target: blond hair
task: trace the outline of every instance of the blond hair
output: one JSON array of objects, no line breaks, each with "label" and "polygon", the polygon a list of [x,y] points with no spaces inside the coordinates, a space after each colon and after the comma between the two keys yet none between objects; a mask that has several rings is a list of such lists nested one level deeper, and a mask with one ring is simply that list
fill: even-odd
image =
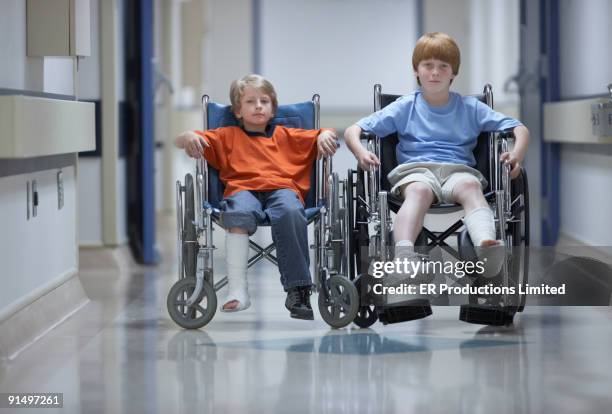
[{"label": "blond hair", "polygon": [[272,102],[273,112],[275,114],[278,106],[277,95],[272,83],[259,74],[250,74],[232,82],[230,89],[230,99],[233,113],[240,111],[240,101],[244,93],[244,89],[248,86],[255,88],[268,95]]},{"label": "blond hair", "polygon": [[415,46],[412,57],[413,70],[416,72],[418,66],[421,61],[429,59],[436,59],[450,64],[454,75],[458,74],[460,63],[460,50],[456,43],[448,34],[440,32],[431,32],[420,37]]}]

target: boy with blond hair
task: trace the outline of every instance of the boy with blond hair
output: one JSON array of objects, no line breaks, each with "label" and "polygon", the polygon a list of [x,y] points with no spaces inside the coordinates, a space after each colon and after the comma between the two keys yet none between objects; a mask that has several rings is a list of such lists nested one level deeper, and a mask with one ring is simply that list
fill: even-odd
[{"label": "boy with blond hair", "polygon": [[260,75],[248,75],[233,82],[230,89],[231,109],[241,125],[205,131],[185,131],[175,139],[175,144],[193,158],[204,157],[210,165],[219,171],[219,176],[225,187],[221,219],[222,225],[227,229],[226,240],[226,255],[228,286],[228,296],[221,310],[227,312],[246,310],[250,305],[246,276],[249,247],[248,236],[254,233],[258,224],[267,218],[271,222],[272,236],[276,246],[281,282],[287,294],[285,305],[294,319],[314,319],[310,299],[312,282],[309,267],[309,252],[307,236],[307,223],[304,208],[304,201],[310,187],[310,173],[315,156],[332,156],[336,150],[336,133],[330,129],[306,130],[270,124],[278,106],[276,91],[271,83]]},{"label": "boy with blond hair", "polygon": [[[517,178],[528,147],[529,131],[519,121],[494,111],[474,97],[465,97],[450,91],[450,87],[459,70],[460,52],[454,40],[445,33],[436,32],[423,35],[417,42],[412,55],[412,63],[419,89],[398,99],[384,108],[362,119],[345,131],[345,141],[363,170],[368,170],[381,164],[375,154],[366,150],[359,142],[362,130],[383,137],[397,132],[398,142],[396,149],[398,165],[388,176],[393,192],[405,199],[394,221],[395,257],[419,260],[414,250],[414,243],[423,226],[424,216],[432,203],[457,203],[463,206],[465,213],[464,221],[480,260],[488,260],[491,267],[500,267],[503,254],[503,242],[496,239],[493,213],[483,195],[486,180],[476,168],[473,153],[480,132],[512,129],[516,138],[512,151],[502,154],[501,161],[510,165],[512,178]],[[426,275],[417,275],[416,280],[426,280]],[[416,296],[412,299],[423,299]]]}]

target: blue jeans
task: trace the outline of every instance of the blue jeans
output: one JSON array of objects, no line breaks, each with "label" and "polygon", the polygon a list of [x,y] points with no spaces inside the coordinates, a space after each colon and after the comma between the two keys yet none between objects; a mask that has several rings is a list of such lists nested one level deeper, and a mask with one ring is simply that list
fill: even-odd
[{"label": "blue jeans", "polygon": [[304,207],[294,191],[287,189],[268,191],[240,191],[225,199],[220,204],[222,209],[221,218],[221,224],[227,229],[237,227],[246,230],[251,236],[256,230],[258,225],[271,223],[272,237],[276,249],[281,282],[285,290],[298,286],[308,286],[312,285],[309,267],[309,252],[307,230],[307,222]]}]

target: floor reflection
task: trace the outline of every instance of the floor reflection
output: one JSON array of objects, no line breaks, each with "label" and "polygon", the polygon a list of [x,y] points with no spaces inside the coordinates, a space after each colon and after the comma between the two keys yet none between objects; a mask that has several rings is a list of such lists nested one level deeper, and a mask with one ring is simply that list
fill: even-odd
[{"label": "floor reflection", "polygon": [[[117,270],[95,269],[80,275],[90,303],[12,360],[0,360],[0,392],[64,392],[65,406],[61,413],[232,413],[236,412],[311,413],[427,413],[608,412],[612,402],[612,361],[609,356],[612,339],[612,313],[609,307],[528,306],[511,327],[483,327],[458,321],[458,307],[434,306],[434,315],[422,320],[384,326],[378,322],[369,329],[332,330],[317,316],[314,322],[291,320],[284,307],[284,294],[279,286],[277,269],[259,263],[249,275],[254,304],[250,310],[234,314],[218,313],[208,326],[197,331],[182,330],[169,319],[165,306],[167,291],[176,278],[174,262],[156,268],[136,267]],[[553,253],[534,259],[534,266],[542,272],[569,257]],[[577,271],[563,273],[549,270],[549,276],[575,283]],[[603,275],[602,270],[586,266],[592,275]]]}]

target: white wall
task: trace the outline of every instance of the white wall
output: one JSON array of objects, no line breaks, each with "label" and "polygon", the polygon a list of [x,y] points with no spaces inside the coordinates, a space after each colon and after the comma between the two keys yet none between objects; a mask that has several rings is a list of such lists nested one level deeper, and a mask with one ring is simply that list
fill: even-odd
[{"label": "white wall", "polygon": [[452,90],[464,94],[474,94],[482,92],[484,84],[492,84],[496,109],[506,112],[513,116],[517,115],[519,98],[517,92],[505,92],[504,87],[505,81],[518,71],[519,61],[519,0],[429,0],[424,3],[425,20],[424,25],[425,32],[438,31],[446,32],[456,40],[461,52],[461,63],[458,75],[453,82]]},{"label": "white wall", "polygon": [[124,48],[123,49],[125,28],[123,0],[106,0],[98,3],[98,7],[93,9],[98,13],[98,20],[99,29],[97,34],[96,49],[99,50],[98,57],[100,63],[99,74],[101,105],[101,143],[102,151],[101,168],[102,218],[102,240],[105,245],[111,247],[123,244],[128,240],[125,225],[127,211],[127,205],[125,201],[125,185],[126,179],[125,160],[119,154],[122,145],[120,134],[122,130],[120,109],[125,97],[124,73],[125,69]]},{"label": "white wall", "polygon": [[[70,57],[26,57],[26,28],[25,2],[21,0],[1,0],[0,7],[0,82],[0,88],[5,88],[71,95],[75,93],[74,86],[74,59]],[[93,200],[101,200],[101,171],[99,158],[86,158],[81,160],[87,180],[80,184],[79,203],[83,204],[81,211],[89,213],[79,215],[80,236],[84,237],[84,244],[101,244],[102,238],[101,233],[102,219],[100,206],[92,205]],[[79,99],[92,100],[100,98],[98,9],[98,0],[91,0],[91,56],[80,60],[77,75],[77,91]]]},{"label": "white wall", "polygon": [[[116,197],[116,211],[117,209],[116,223],[111,224],[116,226],[117,230],[119,244],[125,244],[128,242],[127,225],[127,182],[126,165],[127,163],[125,158],[119,157],[116,168],[116,186],[117,190]],[[123,10],[125,0],[118,0],[116,13],[117,15],[117,30],[118,28],[117,38],[118,40],[116,53],[117,69],[117,97],[119,103],[125,101],[125,81],[124,40],[125,20]],[[124,138],[129,139],[129,137]]]},{"label": "white wall", "polygon": [[[49,169],[49,165],[64,162],[62,155],[45,158],[45,170],[14,174],[0,178],[0,203],[2,210],[0,217],[0,261],[2,268],[0,275],[0,315],[7,316],[6,311],[19,301],[36,299],[36,292],[74,274],[77,266],[76,233],[76,175],[75,160],[63,167],[65,200],[61,211],[57,206],[57,169]],[[26,2],[22,0],[0,0],[0,88],[46,92],[70,95],[74,93],[73,65],[70,58],[56,58],[26,57]],[[40,199],[38,217],[26,221],[26,181],[37,179]],[[34,171],[38,160],[24,160],[23,164],[34,165]],[[16,163],[0,160],[0,168]],[[44,133],[44,124],[40,128]]]},{"label": "white wall", "polygon": [[44,85],[43,92],[70,95],[75,95],[75,84],[73,76],[75,63],[73,57],[44,57]]},{"label": "white wall", "polygon": [[[79,205],[79,244],[86,246],[103,246],[103,233],[102,228],[103,224],[102,205],[102,161],[100,157],[79,157],[79,189],[78,193]],[[91,56],[80,60],[77,75],[77,91],[79,99],[88,100],[97,100],[101,99],[100,88],[100,47],[99,24],[99,0],[90,0],[91,32]]]},{"label": "white wall", "polygon": [[607,93],[607,85],[612,82],[612,49],[609,42],[612,37],[612,3],[608,0],[591,0],[587,1],[571,0],[560,0],[559,4],[560,10],[560,91],[562,99],[566,99]]},{"label": "white wall", "polygon": [[[83,246],[102,246],[107,244],[104,237],[104,226],[116,229],[110,233],[117,235],[117,239],[112,241],[111,245],[127,243],[127,229],[126,225],[127,205],[125,194],[126,177],[125,160],[121,159],[111,168],[116,168],[116,174],[107,175],[116,179],[115,189],[116,193],[112,195],[116,202],[116,215],[112,216],[105,222],[104,208],[103,181],[104,174],[102,158],[98,157],[79,157],[79,164],[80,179],[79,184],[79,243]],[[90,0],[91,26],[91,56],[80,60],[77,75],[77,87],[79,99],[90,100],[98,100],[102,99],[101,90],[101,36],[100,32],[101,4],[99,0]],[[117,28],[115,49],[116,75],[116,96],[119,102],[124,99],[124,93],[123,24],[123,0],[117,0],[114,11],[117,21]]]},{"label": "white wall", "polygon": [[[564,234],[593,246],[612,246],[612,217],[608,212],[607,206],[612,205],[612,192],[608,191],[612,177],[612,146],[604,144],[587,144],[583,145],[563,144],[561,148],[560,195],[561,222],[560,231]],[[606,0],[561,0],[559,4],[560,8],[560,85],[561,100],[607,93],[606,85],[612,82],[612,51],[610,47],[612,7],[612,3]]]},{"label": "white wall", "polygon": [[[206,0],[205,9],[207,33],[204,43],[205,52],[204,77],[204,92],[211,96],[217,102],[229,102],[228,93],[231,81],[253,71],[252,64],[252,0]],[[180,69],[174,68],[173,75],[180,78]]]},{"label": "white wall", "polygon": [[0,7],[0,58],[0,87],[14,89],[44,91],[44,63],[43,58],[26,58],[26,46],[25,25],[26,19],[25,0],[1,0]]},{"label": "white wall", "polygon": [[[75,177],[75,167],[62,167],[64,186],[64,207],[58,210],[56,173],[60,168],[0,178],[0,203],[2,210],[0,217],[0,226],[2,233],[0,240],[0,261],[2,268],[0,275],[2,286],[0,290],[0,316],[25,298],[44,289],[58,279],[62,279],[75,273],[77,268]],[[26,182],[36,180],[39,197],[39,204],[36,217],[27,218],[26,203]]]},{"label": "white wall", "polygon": [[91,40],[90,56],[79,59],[79,65],[77,73],[78,99],[91,100],[100,99],[100,60],[99,19],[99,0],[89,0],[90,4]]},{"label": "white wall", "polygon": [[581,151],[568,150],[564,149],[561,156],[561,168],[560,172],[561,188],[561,231],[575,239],[592,246],[612,246],[612,222],[608,207],[612,201],[612,197],[608,189],[612,180],[612,156]]},{"label": "white wall", "polygon": [[[127,226],[127,178],[126,174],[127,168],[127,162],[125,158],[119,157],[117,164],[117,209],[118,213],[117,220],[117,225],[118,243],[123,244],[128,243]],[[123,13],[123,3],[127,0],[118,0],[117,3],[118,8],[117,13],[117,25],[119,32],[117,36],[118,41],[117,46],[117,59],[119,63],[117,70],[117,98],[119,102],[125,101],[125,68],[123,58],[125,52],[123,38],[124,37],[125,17]]]},{"label": "white wall", "polygon": [[100,158],[96,157],[80,157],[79,162],[78,203],[78,213],[79,224],[78,229],[79,245],[84,246],[99,246],[103,245],[102,225],[102,195],[101,188],[102,166]]},{"label": "white wall", "polygon": [[[157,69],[169,81],[170,85],[160,83],[155,92],[155,142],[163,143],[165,147],[155,150],[155,186],[156,212],[172,211],[174,207],[174,184],[175,178],[171,172],[176,152],[173,143],[173,137],[170,131],[170,121],[173,107],[185,105],[195,105],[199,96],[203,93],[201,83],[204,79],[201,75],[198,87],[191,90],[191,99],[181,92],[183,88],[182,81],[182,29],[191,35],[191,41],[202,44],[204,40],[200,33],[205,30],[200,23],[199,30],[193,31],[180,22],[181,8],[191,3],[170,2],[163,0],[155,0],[155,13],[154,46]],[[201,60],[201,53],[196,56],[186,56],[192,60],[198,59],[198,69],[202,69]],[[204,13],[197,17],[202,22]],[[200,4],[204,4],[203,0],[197,0]],[[192,128],[197,128],[201,125],[193,125]]]},{"label": "white wall", "polygon": [[296,102],[310,99],[314,91],[321,95],[322,107],[328,110],[369,110],[372,106],[372,88],[375,83],[381,83],[384,91],[399,93],[408,92],[417,85],[412,74],[411,55],[417,34],[415,1],[384,0],[373,2],[368,0],[342,1],[317,0],[305,1],[261,0],[261,59],[262,74],[270,78],[276,88],[281,102]]},{"label": "white wall", "polygon": [[[202,120],[200,106],[200,96],[207,93],[215,102],[229,103],[229,84],[235,79],[253,71],[253,55],[252,0],[191,0],[200,3],[200,7],[188,7],[196,5],[176,1],[168,2],[164,1],[156,6],[156,10],[164,15],[159,17],[160,27],[156,27],[156,54],[174,89],[174,94],[169,98],[165,87],[161,88],[159,99],[163,104],[156,106],[156,141],[165,142],[165,151],[156,151],[156,192],[157,210],[172,211],[175,207],[175,183],[177,179],[183,180],[185,170],[194,172],[195,163],[191,162],[188,169],[180,152],[173,148],[173,138],[179,132],[187,129],[202,129]],[[200,57],[202,62],[201,69],[201,86],[186,86],[183,81],[183,66]],[[186,29],[180,17],[187,10],[201,9],[203,26],[192,30]],[[183,56],[183,37],[187,35],[191,36],[190,42],[202,43],[202,56]],[[180,131],[173,128],[173,120],[187,112],[197,114],[189,124],[181,124]],[[167,104],[169,100],[173,101],[170,109]]]},{"label": "white wall", "polygon": [[[472,87],[470,83],[471,79],[472,66],[471,62],[472,58],[472,48],[469,46],[471,42],[471,33],[472,27],[475,23],[472,16],[472,11],[470,5],[470,0],[457,0],[453,1],[441,0],[429,0],[423,2],[424,16],[423,28],[424,32],[444,32],[450,35],[457,43],[461,52],[461,65],[459,70],[459,74],[453,81],[451,89],[462,94],[472,94],[480,91],[483,87],[479,85],[476,91]],[[482,10],[482,14],[486,14],[486,10]],[[412,49],[408,51],[411,53]]]},{"label": "white wall", "polygon": [[[7,88],[22,89],[26,89],[26,39],[24,34],[20,36],[11,36],[12,33],[21,34],[25,29],[25,2],[18,0],[0,0],[0,32],[3,34],[0,37],[0,62],[4,62],[0,66],[0,86]],[[3,64],[7,62],[10,64]]]},{"label": "white wall", "polygon": [[495,107],[507,107],[511,105],[518,105],[519,95],[515,84],[510,91],[504,91],[504,85],[509,78],[517,73],[519,68],[519,0],[469,0],[470,11],[469,30],[469,41],[463,48],[470,53],[470,59],[467,63],[462,75],[469,78],[470,93],[480,92],[485,84],[490,83],[493,87]]},{"label": "white wall", "polygon": [[116,184],[117,191],[116,200],[116,208],[118,212],[116,225],[118,237],[118,244],[125,244],[128,242],[127,225],[127,190],[126,167],[126,162],[125,158],[120,158],[117,163]]}]

